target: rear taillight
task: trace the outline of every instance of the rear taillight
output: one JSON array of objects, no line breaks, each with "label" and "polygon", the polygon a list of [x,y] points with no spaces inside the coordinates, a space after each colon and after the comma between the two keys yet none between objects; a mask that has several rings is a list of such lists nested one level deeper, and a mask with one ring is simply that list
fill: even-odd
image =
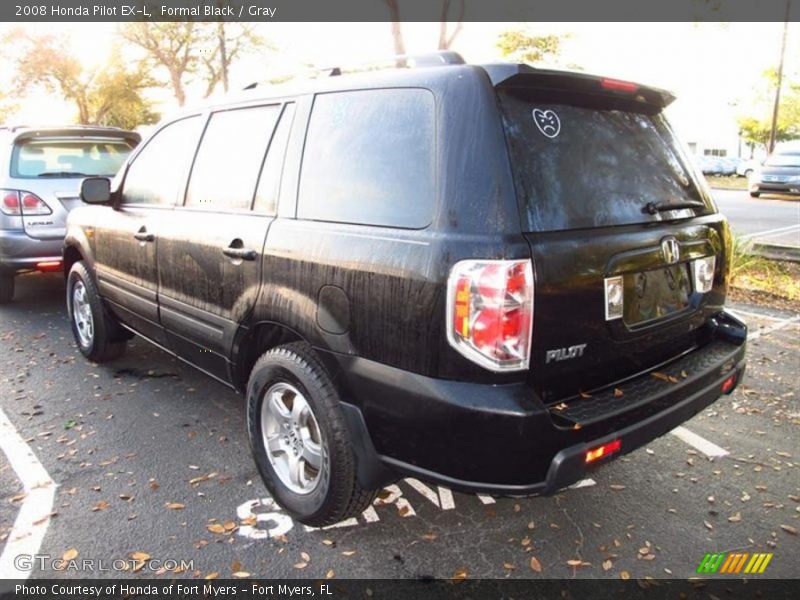
[{"label": "rear taillight", "polygon": [[2,202],[0,205],[0,211],[7,215],[18,216],[31,216],[48,215],[53,212],[46,203],[33,193],[15,190],[0,190],[0,196],[2,196]]},{"label": "rear taillight", "polygon": [[505,261],[497,260],[466,260],[457,263],[452,269],[448,281],[447,327],[449,343],[464,356],[483,367],[495,371],[524,370],[528,368],[531,345],[533,309],[533,274],[530,260]]}]

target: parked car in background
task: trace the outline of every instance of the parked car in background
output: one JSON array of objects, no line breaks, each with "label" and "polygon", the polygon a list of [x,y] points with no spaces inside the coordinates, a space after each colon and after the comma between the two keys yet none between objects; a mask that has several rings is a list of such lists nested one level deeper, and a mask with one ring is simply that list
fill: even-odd
[{"label": "parked car in background", "polygon": [[774,153],[767,158],[761,166],[753,171],[749,180],[750,197],[758,197],[764,193],[771,193],[795,195],[800,195],[800,151]]},{"label": "parked car in background", "polygon": [[748,179],[755,169],[756,169],[761,165],[762,161],[755,159],[746,159],[748,160],[743,160],[737,165],[736,170],[736,175],[746,177]]},{"label": "parked car in background", "polygon": [[82,179],[88,176],[113,176],[140,140],[139,134],[121,129],[81,126],[60,127],[0,127],[0,304],[13,300],[15,276],[21,272],[59,270],[62,266],[62,249],[68,211],[80,204],[79,192]]},{"label": "parked car in background", "polygon": [[319,528],[362,513],[385,484],[409,476],[472,492],[514,495],[557,492],[599,465],[650,442],[734,390],[745,369],[746,326],[724,310],[732,239],[727,222],[687,161],[662,112],[674,97],[665,91],[618,80],[515,64],[467,65],[456,54],[443,53],[438,67],[392,69],[306,80],[279,87],[256,87],[166,120],[134,153],[115,179],[86,178],[82,186],[83,206],[70,214],[64,254],[68,313],[77,346],[90,361],[109,361],[120,355],[133,332],[245,394],[252,456],[272,497],[297,520]]}]

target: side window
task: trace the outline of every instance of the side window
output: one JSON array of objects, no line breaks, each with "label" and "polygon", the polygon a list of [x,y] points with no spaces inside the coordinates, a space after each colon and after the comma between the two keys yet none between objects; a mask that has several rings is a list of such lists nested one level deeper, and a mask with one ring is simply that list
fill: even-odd
[{"label": "side window", "polygon": [[174,205],[185,181],[186,170],[196,149],[202,121],[199,115],[180,120],[168,125],[155,134],[132,162],[126,175],[122,195],[122,202],[128,204]]},{"label": "side window", "polygon": [[258,184],[253,210],[257,212],[272,215],[277,214],[277,204],[282,172],[286,150],[295,110],[295,103],[287,103],[284,109],[270,144]]},{"label": "side window", "polygon": [[424,228],[430,223],[435,196],[434,111],[434,96],[427,90],[405,88],[330,93],[316,95],[309,124],[302,166],[298,205],[298,218],[408,228]]},{"label": "side window", "polygon": [[236,109],[213,113],[204,133],[191,174],[185,205],[212,209],[235,210],[249,210],[252,204],[261,167],[280,112],[280,105]]}]

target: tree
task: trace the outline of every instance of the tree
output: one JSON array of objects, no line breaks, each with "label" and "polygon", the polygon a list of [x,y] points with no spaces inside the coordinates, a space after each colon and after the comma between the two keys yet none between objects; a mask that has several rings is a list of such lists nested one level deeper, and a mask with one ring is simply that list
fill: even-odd
[{"label": "tree", "polygon": [[[767,151],[770,141],[772,108],[771,101],[774,97],[774,91],[777,84],[777,72],[773,69],[769,69],[764,72],[764,78],[767,83],[766,89],[755,98],[753,111],[749,114],[742,115],[738,120],[741,136],[750,147],[763,146]],[[800,137],[800,83],[789,83],[780,98],[779,114],[776,125],[776,141],[786,141]]]},{"label": "tree", "polygon": [[[453,0],[441,0],[440,21],[439,38],[437,48],[441,50],[449,50],[462,29],[465,12],[465,0],[456,0],[458,7],[458,16],[453,30],[449,31],[450,22],[449,18]],[[395,54],[399,56],[406,55],[406,49],[402,31],[401,18],[399,7],[399,0],[384,0],[389,11],[392,25],[392,34]],[[405,66],[405,60],[397,60],[397,66]]]},{"label": "tree", "polygon": [[458,0],[459,12],[455,27],[451,33],[448,33],[449,25],[449,12],[451,5],[451,0],[443,0],[440,18],[440,33],[438,46],[439,50],[449,50],[462,29],[463,23],[463,19],[465,12],[465,0]]},{"label": "tree", "polygon": [[187,77],[197,72],[200,53],[198,47],[201,41],[197,23],[190,21],[185,22],[136,22],[128,23],[119,30],[124,39],[145,51],[148,63],[154,68],[160,68],[166,71],[173,94],[180,107],[187,101],[185,89]]},{"label": "tree", "polygon": [[496,45],[503,56],[514,62],[535,63],[557,58],[560,54],[565,36],[553,35],[536,36],[522,29],[501,32]]},{"label": "tree", "polygon": [[229,92],[229,79],[231,66],[242,55],[250,51],[273,49],[262,36],[258,34],[253,24],[245,23],[232,23],[221,21],[201,25],[209,49],[200,53],[200,58],[203,68],[203,77],[206,83],[205,97],[209,97],[220,83],[225,92]]},{"label": "tree", "polygon": [[8,96],[0,91],[0,124],[4,123],[9,117],[11,115],[17,110],[18,106],[13,102],[8,100]]},{"label": "tree", "polygon": [[71,54],[64,39],[51,34],[39,36],[28,35],[21,30],[14,30],[7,35],[6,43],[13,39],[15,48],[22,48],[17,55],[15,81],[17,90],[21,95],[34,85],[41,85],[47,90],[60,92],[63,97],[74,104],[77,110],[77,122],[81,124],[99,124],[129,128],[155,122],[158,116],[151,111],[152,104],[143,97],[143,91],[154,84],[141,66],[133,70],[129,69],[116,48],[112,53],[108,63],[98,69],[86,71],[77,58]]}]

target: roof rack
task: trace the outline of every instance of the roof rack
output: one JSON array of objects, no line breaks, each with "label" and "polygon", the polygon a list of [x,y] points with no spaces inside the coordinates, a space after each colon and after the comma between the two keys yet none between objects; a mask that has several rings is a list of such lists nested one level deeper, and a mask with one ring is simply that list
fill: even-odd
[{"label": "roof rack", "polygon": [[[340,76],[344,73],[349,73],[398,68],[423,68],[466,64],[462,56],[456,52],[447,50],[429,53],[396,55],[372,61],[359,63],[347,66],[337,66],[311,69],[304,71],[285,75],[287,81],[304,75],[308,77]],[[244,87],[243,90],[250,90],[270,82],[256,81]]]}]

